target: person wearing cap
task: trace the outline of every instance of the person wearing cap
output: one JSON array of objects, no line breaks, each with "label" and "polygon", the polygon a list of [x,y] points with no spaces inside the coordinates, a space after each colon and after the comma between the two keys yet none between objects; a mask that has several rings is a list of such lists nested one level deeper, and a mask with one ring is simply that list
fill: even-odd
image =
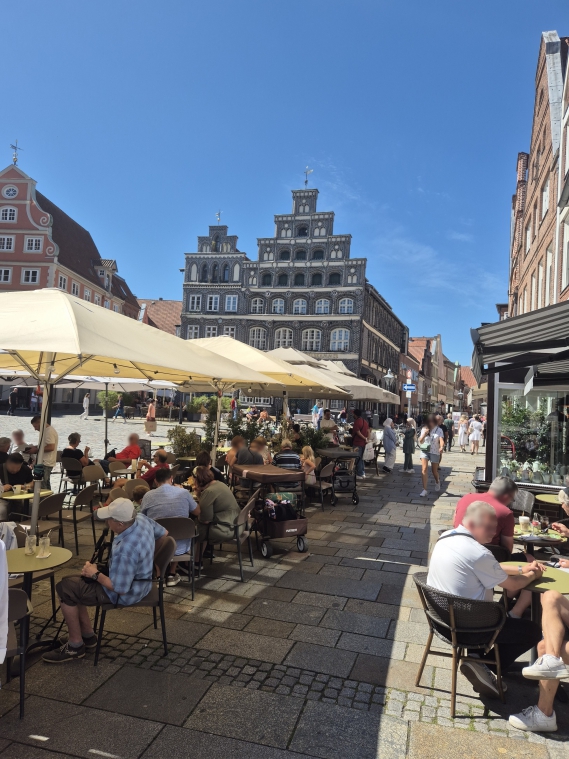
[{"label": "person wearing cap", "polygon": [[98,509],[95,513],[98,518],[107,521],[108,526],[115,536],[112,545],[108,568],[108,576],[100,572],[96,564],[86,562],[80,574],[64,577],[55,587],[60,600],[61,609],[69,631],[68,641],[59,649],[43,655],[43,661],[56,664],[84,658],[86,651],[96,648],[97,640],[86,607],[112,603],[119,606],[129,606],[142,600],[151,590],[154,558],[157,542],[167,535],[167,530],[143,514],[136,514],[133,503],[128,498],[118,498],[107,506]]}]

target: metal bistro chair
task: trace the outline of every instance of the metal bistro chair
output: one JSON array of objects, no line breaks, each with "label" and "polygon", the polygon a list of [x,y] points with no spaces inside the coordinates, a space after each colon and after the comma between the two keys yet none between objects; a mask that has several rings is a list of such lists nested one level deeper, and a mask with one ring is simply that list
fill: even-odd
[{"label": "metal bistro chair", "polygon": [[[235,519],[233,524],[234,536],[231,541],[222,541],[226,543],[231,542],[236,544],[239,563],[241,582],[245,582],[243,570],[242,555],[241,545],[247,540],[251,566],[254,567],[254,563],[251,539],[251,529],[249,525],[249,520],[250,514],[254,507],[257,499],[257,491],[249,499],[247,503],[241,510]],[[207,546],[212,548],[212,555],[210,559],[210,564],[213,564],[213,545],[209,540],[209,524],[206,539]],[[200,572],[202,561],[204,545],[202,541],[201,546],[199,561],[198,577],[200,576]]]},{"label": "metal bistro chair", "polygon": [[[82,490],[76,495],[70,508],[65,509],[62,513],[62,519],[64,524],[69,523],[73,524],[76,552],[77,556],[79,553],[78,533],[77,524],[88,519],[91,520],[94,544],[96,544],[96,537],[93,508],[93,501],[95,498],[98,485],[92,484]],[[89,512],[82,512],[82,506],[89,506]],[[79,513],[76,512],[79,506]]]},{"label": "metal bistro chair", "polygon": [[177,540],[190,540],[190,547],[189,551],[183,554],[174,556],[174,561],[179,562],[189,562],[190,569],[188,578],[191,584],[192,601],[194,600],[195,588],[195,540],[198,534],[194,520],[189,517],[169,517],[155,520],[168,531],[168,535]]},{"label": "metal bistro chair", "polygon": [[[149,593],[137,603],[127,607],[109,603],[97,607],[95,621],[95,630],[98,628],[97,639],[97,644],[93,666],[97,666],[102,642],[106,613],[111,610],[137,607],[153,607],[154,626],[157,630],[157,618],[156,609],[160,609],[160,617],[164,650],[164,656],[168,655],[166,631],[166,620],[164,612],[164,586],[168,568],[175,554],[176,546],[175,540],[168,535],[164,539],[159,548],[155,549],[154,560],[156,575],[152,578],[152,587]],[[100,619],[97,626],[99,611]]]},{"label": "metal bistro chair", "polygon": [[112,482],[113,478],[117,478],[119,476],[114,473],[119,470],[123,470],[128,468],[124,461],[120,460],[116,460],[118,461],[113,461],[109,463],[109,476]]},{"label": "metal bistro chair", "polygon": [[[29,633],[28,626],[20,622],[33,612],[33,608],[26,593],[22,590],[14,588],[8,588],[8,633],[6,657],[7,682],[11,682],[11,666],[13,657],[19,656],[20,698],[20,719],[24,719],[26,652],[29,639]],[[15,622],[20,621],[19,630],[19,641],[16,633]]]},{"label": "metal bistro chair", "polygon": [[71,484],[73,493],[77,492],[78,487],[81,483],[82,478],[83,466],[80,461],[72,458],[62,457],[61,462],[61,476],[59,489],[59,493],[64,485],[64,493],[67,494]]},{"label": "metal bistro chair", "polygon": [[532,514],[535,502],[535,498],[534,494],[519,487],[514,500],[511,505],[512,510],[516,513],[529,515]]},{"label": "metal bistro chair", "polygon": [[[49,495],[40,502],[38,512],[37,535],[42,536],[56,529],[59,533],[59,544],[64,548],[63,515],[63,510],[66,492]],[[31,527],[31,520],[27,519],[28,520],[20,522],[21,527],[26,528]],[[50,520],[45,518],[58,514],[58,521]],[[29,516],[27,515],[19,514],[19,516]]]},{"label": "metal bistro chair", "polygon": [[152,457],[152,451],[151,449],[152,445],[150,439],[139,439],[138,444],[141,450],[142,458],[146,460],[146,461],[150,461]]},{"label": "metal bistro chair", "polygon": [[142,485],[149,487],[148,483],[144,480],[140,478],[135,479],[127,480],[122,487],[125,493],[127,498],[132,499],[133,494],[134,490],[137,486]]},{"label": "metal bistro chair", "polygon": [[81,484],[85,486],[95,484],[99,490],[99,494],[102,495],[101,482],[104,482],[107,476],[100,464],[92,464],[84,467],[82,471]]},{"label": "metal bistro chair", "polygon": [[333,486],[332,482],[333,478],[335,465],[334,462],[330,462],[321,469],[317,474],[316,484],[311,487],[315,488],[318,491],[322,510],[324,510],[324,497],[325,493],[330,492],[333,496]]},{"label": "metal bistro chair", "polygon": [[[427,573],[423,572],[413,576],[430,629],[428,638],[414,685],[419,686],[428,654],[452,658],[451,705],[451,719],[455,716],[457,672],[461,661],[472,661],[480,664],[482,660],[463,654],[464,649],[477,649],[487,653],[492,649],[494,653],[494,663],[496,667],[497,681],[500,698],[504,702],[499,651],[495,641],[506,620],[507,614],[503,603],[467,599],[449,594],[426,585]],[[452,653],[430,650],[434,634],[444,642],[452,646]]]}]

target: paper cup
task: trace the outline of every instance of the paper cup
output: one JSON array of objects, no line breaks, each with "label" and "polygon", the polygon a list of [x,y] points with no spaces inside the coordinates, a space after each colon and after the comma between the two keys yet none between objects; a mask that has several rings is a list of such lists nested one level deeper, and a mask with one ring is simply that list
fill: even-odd
[{"label": "paper cup", "polygon": [[18,495],[20,494],[22,490],[22,486],[20,485],[14,485],[13,488],[13,490],[16,495]]}]

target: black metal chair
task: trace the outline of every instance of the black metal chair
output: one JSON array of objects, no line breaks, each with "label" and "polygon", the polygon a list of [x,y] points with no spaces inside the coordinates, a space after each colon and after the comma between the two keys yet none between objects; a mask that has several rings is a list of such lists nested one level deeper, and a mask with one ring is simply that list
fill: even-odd
[{"label": "black metal chair", "polygon": [[[415,683],[419,687],[428,654],[452,658],[451,705],[451,718],[455,717],[457,671],[461,661],[471,661],[480,664],[482,660],[464,654],[463,650],[480,650],[486,653],[493,649],[495,665],[498,689],[502,702],[504,702],[499,651],[496,639],[506,620],[507,614],[503,604],[497,602],[472,600],[452,595],[426,585],[427,572],[414,574],[413,576],[430,629],[427,641]],[[452,646],[452,654],[430,649],[434,635],[444,642]]]},{"label": "black metal chair", "polygon": [[[249,499],[246,505],[240,511],[233,524],[234,538],[231,540],[222,541],[226,543],[231,542],[236,544],[239,563],[241,581],[245,582],[243,571],[242,556],[241,546],[247,540],[250,561],[253,568],[254,563],[251,539],[251,529],[249,523],[250,514],[254,507],[257,500],[258,494],[255,492]],[[210,564],[213,564],[213,545],[209,540],[209,532],[210,524],[208,527],[205,544],[212,549]],[[201,567],[204,549],[203,541],[200,546],[199,567]],[[198,569],[198,578],[200,575],[200,569]]]},{"label": "black metal chair", "polygon": [[[22,623],[26,616],[30,615],[33,609],[26,593],[22,589],[8,588],[8,633],[6,657],[7,682],[11,682],[11,670],[12,660],[15,656],[19,656],[20,698],[20,719],[24,718],[26,653],[29,639],[29,632],[28,625]],[[19,630],[19,641],[16,633],[15,622],[20,621]]]},{"label": "black metal chair", "polygon": [[535,500],[534,494],[526,490],[519,488],[513,501],[511,507],[514,513],[531,515],[534,508]]},{"label": "black metal chair", "polygon": [[188,578],[191,583],[192,600],[194,600],[195,588],[195,540],[197,536],[197,532],[196,525],[193,519],[189,517],[169,517],[155,520],[168,531],[168,535],[177,540],[190,540],[190,547],[189,551],[183,554],[174,556],[174,561],[179,562],[188,562],[190,568]]},{"label": "black metal chair", "polygon": [[[62,515],[63,524],[70,523],[73,525],[75,541],[76,554],[79,555],[78,531],[77,524],[88,519],[91,520],[94,544],[96,544],[96,536],[94,519],[93,504],[99,485],[95,483],[79,491],[70,507],[63,510]],[[89,512],[82,512],[82,506],[89,506]],[[79,513],[76,512],[79,507]]]},{"label": "black metal chair", "polygon": [[67,494],[70,486],[72,486],[72,492],[76,493],[79,485],[81,484],[82,479],[83,465],[76,459],[72,458],[62,457],[61,462],[61,468],[62,472],[60,482],[59,493],[64,485],[64,493]]},{"label": "black metal chair", "polygon": [[[168,655],[166,632],[166,621],[164,611],[164,586],[168,568],[175,554],[176,542],[172,537],[167,536],[155,551],[154,560],[156,572],[152,579],[152,587],[149,593],[138,602],[129,606],[122,606],[110,603],[97,606],[94,626],[97,633],[97,646],[95,651],[94,666],[97,666],[101,647],[106,615],[108,611],[127,608],[140,607],[153,607],[154,628],[157,629],[157,618],[156,609],[160,609],[160,617],[164,650],[164,656]],[[100,612],[100,621],[98,619]]]}]

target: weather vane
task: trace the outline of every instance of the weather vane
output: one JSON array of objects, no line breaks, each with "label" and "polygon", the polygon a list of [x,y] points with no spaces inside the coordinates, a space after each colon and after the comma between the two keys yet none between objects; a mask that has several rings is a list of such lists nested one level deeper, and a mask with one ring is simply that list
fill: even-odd
[{"label": "weather vane", "polygon": [[15,165],[17,165],[18,161],[18,151],[22,151],[22,148],[18,147],[18,139],[17,141],[16,139],[15,144],[11,144],[10,147],[14,152],[12,158],[14,166]]},{"label": "weather vane", "polygon": [[304,183],[306,189],[308,185],[308,176],[314,171],[307,166],[304,172],[305,176],[305,181]]},{"label": "weather vane", "polygon": [[219,209],[217,213],[216,214],[216,218],[219,226],[220,224],[222,211],[220,210]]}]

